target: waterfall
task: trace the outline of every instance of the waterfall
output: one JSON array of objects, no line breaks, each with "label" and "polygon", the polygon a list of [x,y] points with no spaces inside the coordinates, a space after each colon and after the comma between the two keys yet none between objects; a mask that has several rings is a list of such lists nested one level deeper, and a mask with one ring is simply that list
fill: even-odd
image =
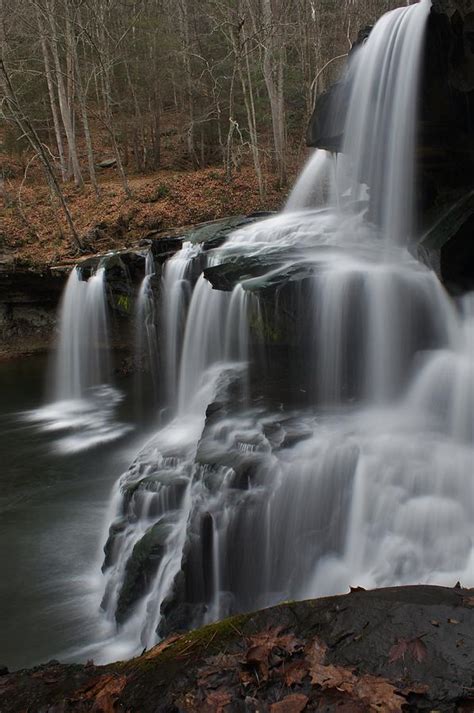
[{"label": "waterfall", "polygon": [[167,398],[167,403],[171,408],[175,407],[178,387],[178,373],[187,311],[191,297],[192,289],[192,267],[195,260],[200,254],[200,246],[185,241],[182,247],[165,265],[162,283],[162,306],[163,338],[165,353],[165,363]]},{"label": "waterfall", "polygon": [[345,129],[344,155],[336,159],[316,151],[281,214],[235,230],[218,249],[188,244],[166,264],[162,282],[162,335],[159,347],[167,384],[168,420],[144,446],[116,486],[103,567],[103,611],[109,634],[89,648],[97,661],[134,655],[173,631],[193,627],[239,611],[251,610],[289,599],[338,593],[358,585],[369,587],[420,582],[474,585],[474,370],[474,297],[455,304],[432,273],[413,258],[404,245],[413,230],[414,144],[417,93],[424,28],[430,5],[426,0],[385,15],[352,58],[349,70],[352,91]]},{"label": "waterfall", "polygon": [[83,280],[79,268],[71,270],[65,290],[60,310],[59,325],[59,340],[53,377],[53,400],[60,401],[71,399],[83,399],[89,389],[108,382],[110,378],[109,369],[109,350],[105,288],[105,269],[101,268],[87,280]]},{"label": "waterfall", "polygon": [[366,202],[368,194],[370,199],[368,204],[370,219],[380,227],[382,235],[390,242],[405,244],[413,231],[413,199],[415,180],[414,163],[417,104],[424,30],[431,6],[430,0],[423,0],[416,4],[390,12],[381,18],[370,33],[368,40],[351,55],[345,81],[350,87],[350,98],[345,124],[342,156],[336,162],[327,151],[317,150],[304,169],[289,198],[285,210],[297,210],[321,204],[321,195],[326,196],[326,205],[343,206],[359,210],[361,201]]},{"label": "waterfall", "polygon": [[40,423],[45,430],[59,433],[55,448],[62,453],[72,453],[115,440],[130,430],[130,426],[115,422],[115,411],[122,398],[120,392],[111,386],[110,350],[108,329],[105,278],[105,268],[101,267],[86,280],[82,279],[81,270],[76,267],[70,273],[60,307],[59,320],[58,343],[52,364],[51,377],[52,385],[50,401],[43,407],[27,414],[29,420]]},{"label": "waterfall", "polygon": [[148,250],[145,257],[145,274],[140,286],[136,302],[135,311],[136,336],[135,341],[135,361],[138,371],[137,395],[139,403],[139,412],[141,413],[145,402],[146,384],[143,374],[144,370],[150,373],[153,394],[153,405],[157,404],[159,397],[158,372],[159,368],[159,346],[157,316],[157,311],[152,283],[155,273],[155,266],[152,251]]}]

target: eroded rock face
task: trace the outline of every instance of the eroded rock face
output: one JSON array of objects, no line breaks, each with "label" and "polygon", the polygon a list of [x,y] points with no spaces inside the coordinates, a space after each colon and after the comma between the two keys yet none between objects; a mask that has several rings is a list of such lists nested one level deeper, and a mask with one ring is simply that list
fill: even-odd
[{"label": "eroded rock face", "polygon": [[0,356],[13,356],[18,353],[29,353],[46,349],[53,339],[56,320],[56,312],[62,290],[65,283],[65,276],[47,271],[36,273],[26,269],[16,269],[12,266],[5,266],[0,272]]}]

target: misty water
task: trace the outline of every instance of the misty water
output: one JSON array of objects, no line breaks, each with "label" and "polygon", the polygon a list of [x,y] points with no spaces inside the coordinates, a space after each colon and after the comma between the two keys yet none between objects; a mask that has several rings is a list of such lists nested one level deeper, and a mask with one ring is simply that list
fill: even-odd
[{"label": "misty water", "polygon": [[[0,363],[0,452],[3,458],[0,473],[0,559],[2,566],[0,581],[0,609],[2,616],[0,660],[13,669],[28,666],[57,657],[65,658],[70,648],[87,642],[93,634],[100,611],[92,605],[90,595],[97,583],[94,575],[101,560],[106,515],[111,489],[118,473],[126,467],[137,448],[137,435],[132,433],[118,444],[72,453],[57,453],[50,433],[41,431],[24,417],[44,401],[46,358],[30,357],[13,363]],[[123,380],[119,386],[130,394],[122,402],[120,417],[129,424],[134,416],[132,383]]]},{"label": "misty water", "polygon": [[[350,586],[373,587],[415,583],[474,584],[474,297],[451,298],[434,274],[412,255],[417,229],[413,211],[416,104],[424,31],[431,3],[427,0],[383,16],[367,42],[351,56],[346,77],[353,89],[347,113],[343,154],[336,157],[322,151],[314,152],[280,214],[236,230],[217,248],[191,238],[161,268],[147,252],[143,281],[137,290],[133,344],[136,362],[147,368],[133,383],[134,417],[121,386],[111,377],[107,317],[107,259],[92,276],[71,272],[61,306],[59,345],[52,363],[47,403],[40,405],[38,393],[20,404],[11,390],[9,425],[2,437],[28,497],[18,499],[11,479],[6,486],[13,517],[2,546],[11,547],[20,564],[15,575],[27,581],[24,602],[8,604],[25,629],[39,631],[31,658],[22,659],[12,627],[6,664],[31,662],[53,654],[69,660],[107,661],[136,655],[170,633],[285,600],[346,592]],[[136,423],[136,401],[146,393],[153,403],[151,424]],[[56,640],[44,636],[48,620],[59,632]],[[12,448],[13,434],[26,442],[25,449]]]}]

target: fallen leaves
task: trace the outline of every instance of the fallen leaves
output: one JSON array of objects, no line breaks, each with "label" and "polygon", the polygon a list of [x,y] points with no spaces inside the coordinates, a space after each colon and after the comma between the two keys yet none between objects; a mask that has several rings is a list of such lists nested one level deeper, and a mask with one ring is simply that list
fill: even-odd
[{"label": "fallen leaves", "polygon": [[154,659],[167,649],[174,643],[183,637],[179,635],[172,635],[167,638],[152,648],[142,656],[146,660]]},{"label": "fallen leaves", "polygon": [[389,652],[389,663],[394,663],[401,659],[405,659],[406,656],[410,656],[414,660],[419,663],[420,663],[426,658],[427,650],[426,646],[420,636],[412,639],[399,639],[391,648]]},{"label": "fallen leaves", "polygon": [[293,653],[298,649],[303,647],[293,633],[282,634],[282,627],[274,627],[248,638],[249,648],[246,655],[246,663],[255,667],[261,680],[267,680],[269,672],[270,658],[277,649],[282,655],[278,657],[276,663],[286,656]]},{"label": "fallen leaves", "polygon": [[93,703],[90,709],[91,713],[116,713],[115,703],[123,691],[127,682],[127,676],[103,675],[91,685],[77,692],[75,699],[82,702],[85,701]]},{"label": "fallen leaves", "polygon": [[270,706],[270,713],[302,713],[306,707],[309,699],[306,695],[300,694],[290,694],[280,701],[275,703]]}]

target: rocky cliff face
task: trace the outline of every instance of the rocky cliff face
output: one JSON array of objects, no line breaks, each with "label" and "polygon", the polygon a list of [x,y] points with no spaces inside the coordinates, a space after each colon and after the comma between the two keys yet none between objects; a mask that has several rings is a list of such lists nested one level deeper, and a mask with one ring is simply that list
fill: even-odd
[{"label": "rocky cliff face", "polygon": [[0,357],[12,356],[44,350],[53,339],[56,320],[56,310],[65,281],[65,276],[60,273],[54,273],[48,270],[39,273],[25,269],[16,269],[12,266],[3,266],[0,270]]}]

